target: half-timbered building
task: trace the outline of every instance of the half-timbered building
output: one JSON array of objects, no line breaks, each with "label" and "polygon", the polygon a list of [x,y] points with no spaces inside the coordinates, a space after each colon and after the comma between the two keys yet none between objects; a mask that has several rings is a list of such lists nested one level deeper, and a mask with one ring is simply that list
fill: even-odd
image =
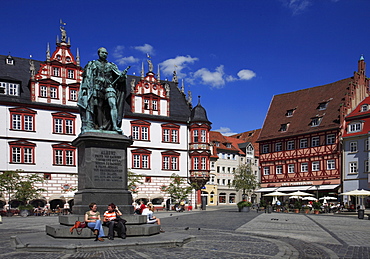
[{"label": "half-timbered building", "polygon": [[314,193],[321,192],[337,191],[341,184],[342,160],[342,150],[340,141],[344,128],[344,119],[369,93],[369,81],[365,75],[365,62],[362,56],[358,62],[358,69],[353,76],[333,83],[278,95],[273,97],[258,140],[260,147],[261,188],[260,192],[267,192],[275,190],[284,191],[306,190]]}]

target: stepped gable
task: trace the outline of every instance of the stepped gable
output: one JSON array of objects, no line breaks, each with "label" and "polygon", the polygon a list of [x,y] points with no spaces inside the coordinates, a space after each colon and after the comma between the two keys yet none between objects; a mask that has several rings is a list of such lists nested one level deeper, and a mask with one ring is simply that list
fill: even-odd
[{"label": "stepped gable", "polygon": [[[8,56],[0,55],[0,81],[20,83],[20,96],[0,95],[0,100],[4,100],[18,102],[24,102],[29,103],[31,102],[30,93],[29,83],[31,78],[30,67],[30,59],[21,58]],[[32,60],[37,71],[42,62],[36,60]],[[9,57],[13,60],[13,65],[7,64],[6,59]]]},{"label": "stepped gable", "polygon": [[258,129],[254,130],[248,131],[242,133],[231,135],[230,137],[242,140],[244,142],[249,142],[253,145],[254,151],[255,156],[259,156],[259,145],[257,142],[257,140],[260,134],[261,130],[262,129]]},{"label": "stepped gable", "polygon": [[[262,129],[259,137],[258,142],[269,139],[280,138],[297,135],[340,128],[341,113],[342,107],[345,103],[349,90],[353,78],[348,78],[333,83],[283,94],[275,95],[272,100]],[[311,126],[311,120],[316,117],[322,118],[318,126]],[[287,124],[287,131],[280,131],[281,124]],[[327,103],[326,109],[319,109],[320,103]],[[293,110],[292,116],[287,116],[287,112]]]}]

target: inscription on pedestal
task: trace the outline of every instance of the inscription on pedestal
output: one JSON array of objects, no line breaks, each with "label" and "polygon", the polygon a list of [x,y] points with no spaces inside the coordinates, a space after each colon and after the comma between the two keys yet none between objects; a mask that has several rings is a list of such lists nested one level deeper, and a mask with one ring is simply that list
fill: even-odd
[{"label": "inscription on pedestal", "polygon": [[93,169],[93,178],[95,182],[123,182],[123,177],[122,173],[123,171],[123,164],[121,152],[116,151],[112,150],[107,150],[101,149],[99,153],[94,154],[95,165]]}]

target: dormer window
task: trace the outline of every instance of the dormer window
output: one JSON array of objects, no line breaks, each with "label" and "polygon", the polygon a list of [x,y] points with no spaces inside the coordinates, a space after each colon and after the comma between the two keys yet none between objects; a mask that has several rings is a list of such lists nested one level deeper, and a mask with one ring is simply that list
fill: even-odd
[{"label": "dormer window", "polygon": [[311,121],[311,125],[312,127],[319,126],[320,123],[322,118],[320,117],[314,117],[316,118],[312,118]]},{"label": "dormer window", "polygon": [[367,104],[365,104],[361,106],[361,112],[364,112],[369,110],[369,105]]},{"label": "dormer window", "polygon": [[14,59],[12,57],[8,56],[6,59],[6,64],[9,65],[14,65]]},{"label": "dormer window", "polygon": [[220,146],[220,142],[214,142],[217,148],[218,147]]},{"label": "dormer window", "polygon": [[288,128],[288,124],[281,124],[279,131],[282,132],[286,132]]},{"label": "dormer window", "polygon": [[349,133],[358,132],[362,130],[362,123],[360,122],[356,122],[351,124],[348,126],[348,131]]},{"label": "dormer window", "polygon": [[0,82],[0,94],[4,95],[19,96],[19,91],[20,85],[15,83]]},{"label": "dormer window", "polygon": [[226,143],[226,147],[229,148],[231,148],[231,143]]},{"label": "dormer window", "polygon": [[295,110],[296,109],[289,109],[291,110],[287,110],[286,115],[285,113],[286,117],[292,117]]},{"label": "dormer window", "polygon": [[320,110],[325,110],[327,108],[328,102],[323,102],[318,104],[320,105],[316,108]]}]

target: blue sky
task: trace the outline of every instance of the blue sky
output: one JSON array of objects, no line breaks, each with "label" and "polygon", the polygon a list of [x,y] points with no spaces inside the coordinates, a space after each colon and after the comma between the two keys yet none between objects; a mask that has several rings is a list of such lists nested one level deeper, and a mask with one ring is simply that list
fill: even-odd
[{"label": "blue sky", "polygon": [[183,78],[186,91],[192,90],[193,104],[197,105],[197,96],[201,96],[201,103],[207,110],[209,120],[213,123],[212,130],[218,130],[226,134],[242,132],[261,128],[272,97],[274,95],[329,83],[352,76],[357,67],[357,62],[362,54],[370,60],[370,1],[366,0],[186,0],[86,1],[42,1],[15,0],[1,2],[0,54],[26,58],[30,56],[38,60],[44,60],[48,41],[53,51],[61,19],[66,23],[67,36],[71,38],[72,50],[74,54],[79,47],[82,67],[90,60],[97,58],[97,49],[103,45],[109,52],[108,59],[123,69],[128,65],[132,66],[129,73],[138,75],[143,61],[147,71],[146,53],[150,54],[155,69],[159,63],[161,69],[161,79],[171,79],[173,70],[176,69],[180,82]]}]

